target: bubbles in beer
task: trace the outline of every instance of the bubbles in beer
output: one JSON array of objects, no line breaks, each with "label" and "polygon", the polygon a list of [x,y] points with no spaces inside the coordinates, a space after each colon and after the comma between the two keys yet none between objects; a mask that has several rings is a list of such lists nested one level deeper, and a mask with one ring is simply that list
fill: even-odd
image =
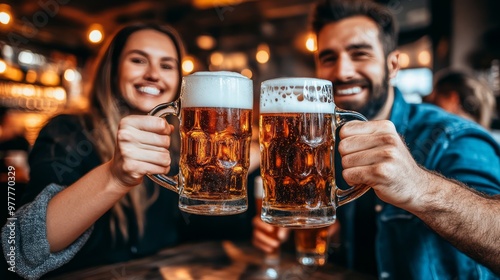
[{"label": "bubbles in beer", "polygon": [[248,148],[250,144],[252,115],[250,109],[228,108],[182,108],[181,130],[182,138],[181,151],[181,173],[184,180],[184,192],[192,198],[203,199],[240,199],[246,196],[247,175],[249,164],[249,155]]},{"label": "bubbles in beer", "polygon": [[[333,160],[331,151],[334,145],[333,130],[326,128],[331,127],[332,119],[332,114],[324,114],[319,120],[315,114],[284,113],[280,114],[260,114],[260,124],[264,129],[260,130],[261,148],[261,166],[266,194],[264,204],[271,203],[278,207],[300,209],[300,207],[307,208],[329,207],[333,180]],[[312,130],[311,137],[314,141],[310,141],[309,137],[303,137],[304,130]],[[311,129],[310,125],[317,125],[316,129]]]}]

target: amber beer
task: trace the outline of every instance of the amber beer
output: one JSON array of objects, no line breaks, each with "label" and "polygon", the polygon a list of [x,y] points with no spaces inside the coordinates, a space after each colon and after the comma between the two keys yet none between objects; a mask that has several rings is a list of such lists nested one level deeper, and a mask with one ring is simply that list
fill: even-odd
[{"label": "amber beer", "polygon": [[234,214],[244,212],[247,208],[247,176],[249,165],[253,99],[253,90],[251,80],[241,75],[230,72],[203,72],[184,77],[181,89],[181,120],[180,124],[181,142],[180,176],[183,183],[183,188],[180,195],[180,205],[181,209],[196,213],[210,211],[212,215]]},{"label": "amber beer", "polygon": [[250,109],[234,108],[183,107],[181,125],[181,172],[185,181],[184,192],[191,200],[208,200],[221,199],[235,201],[246,200],[247,175],[249,164],[249,150],[251,135],[252,112]]},{"label": "amber beer", "polygon": [[[335,221],[335,208],[331,201],[332,188],[335,184],[333,166],[334,132],[333,128],[334,106],[331,89],[331,82],[315,79],[275,79],[264,82],[261,89],[260,120],[261,169],[265,192],[261,218],[271,224],[295,228],[328,226]],[[305,86],[305,82],[310,84]]]},{"label": "amber beer", "polygon": [[180,121],[181,154],[179,164],[180,170],[178,176],[171,177],[164,174],[149,174],[148,177],[158,184],[179,194],[179,208],[186,212],[205,215],[226,215],[242,213],[247,210],[248,201],[247,194],[247,176],[249,165],[253,100],[253,90],[252,81],[238,73],[223,71],[216,72],[199,72],[183,77],[180,99],[173,102],[160,104],[150,111],[150,115],[165,118],[170,115],[176,115]]},{"label": "amber beer", "polygon": [[297,229],[294,231],[295,237],[296,254],[298,262],[304,265],[323,265],[327,262],[329,244],[328,227],[321,227],[323,228],[301,229]]}]

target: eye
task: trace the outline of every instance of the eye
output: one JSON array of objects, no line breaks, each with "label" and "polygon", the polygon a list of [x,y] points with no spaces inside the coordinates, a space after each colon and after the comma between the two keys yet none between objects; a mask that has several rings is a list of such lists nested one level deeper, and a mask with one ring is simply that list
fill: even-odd
[{"label": "eye", "polygon": [[337,58],[337,56],[333,55],[328,55],[321,57],[319,60],[321,64],[325,65],[329,65],[336,62]]},{"label": "eye", "polygon": [[358,50],[357,51],[353,51],[351,54],[351,57],[359,59],[367,58],[370,57],[370,53],[366,51]]},{"label": "eye", "polygon": [[146,64],[147,62],[148,61],[144,58],[140,57],[131,57],[130,60],[132,63],[141,64]]},{"label": "eye", "polygon": [[173,63],[161,63],[160,66],[162,69],[169,70],[175,69],[178,67]]}]

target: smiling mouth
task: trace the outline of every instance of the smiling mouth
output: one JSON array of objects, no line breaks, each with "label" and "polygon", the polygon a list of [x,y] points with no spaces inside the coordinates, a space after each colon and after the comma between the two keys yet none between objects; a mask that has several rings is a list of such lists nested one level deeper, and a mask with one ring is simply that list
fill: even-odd
[{"label": "smiling mouth", "polygon": [[342,89],[337,88],[335,91],[335,94],[338,95],[352,95],[357,94],[362,92],[362,87],[358,86],[353,86],[355,87],[340,88]]},{"label": "smiling mouth", "polygon": [[151,95],[157,96],[160,95],[161,91],[159,88],[150,86],[138,86],[140,87],[136,87],[136,88],[138,92],[146,94]]}]

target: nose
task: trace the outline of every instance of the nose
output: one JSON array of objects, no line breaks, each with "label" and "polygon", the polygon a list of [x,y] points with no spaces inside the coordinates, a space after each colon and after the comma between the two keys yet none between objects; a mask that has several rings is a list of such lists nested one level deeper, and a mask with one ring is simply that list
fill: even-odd
[{"label": "nose", "polygon": [[352,60],[348,54],[341,54],[337,59],[334,69],[333,74],[334,75],[333,80],[343,81],[347,81],[353,79],[355,75],[355,68]]},{"label": "nose", "polygon": [[158,81],[159,79],[159,71],[158,67],[151,63],[147,65],[148,66],[144,75],[144,78],[149,81]]}]

